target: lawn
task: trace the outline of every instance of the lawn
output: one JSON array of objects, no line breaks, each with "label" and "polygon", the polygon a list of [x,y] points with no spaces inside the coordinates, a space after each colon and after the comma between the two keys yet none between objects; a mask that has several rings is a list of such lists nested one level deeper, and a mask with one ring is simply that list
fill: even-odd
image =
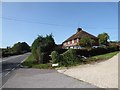
[{"label": "lawn", "polygon": [[101,55],[94,56],[91,58],[99,59],[103,59],[101,60],[105,59],[104,60],[112,58],[112,57],[118,53],[118,51],[114,52],[113,52]]},{"label": "lawn", "polygon": [[90,57],[85,60],[84,59],[84,63],[89,63],[93,62],[106,60],[111,58],[120,52],[117,51],[115,52],[113,52],[101,55],[94,56]]}]

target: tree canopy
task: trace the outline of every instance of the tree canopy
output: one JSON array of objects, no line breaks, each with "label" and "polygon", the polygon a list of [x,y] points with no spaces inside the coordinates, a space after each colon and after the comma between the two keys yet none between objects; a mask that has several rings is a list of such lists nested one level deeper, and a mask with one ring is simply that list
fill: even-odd
[{"label": "tree canopy", "polygon": [[104,32],[105,33],[102,33],[98,35],[99,43],[101,45],[107,45],[108,43],[109,35],[108,34]]},{"label": "tree canopy", "polygon": [[[37,62],[39,63],[40,61],[39,60],[42,60],[42,58],[41,57],[45,58],[42,55],[44,55],[44,53],[51,52],[52,51],[55,45],[54,39],[53,39],[53,35],[51,34],[50,35],[46,35],[46,37],[40,36],[40,35],[37,37],[37,39],[34,40],[34,42],[32,43],[32,53]],[[43,54],[41,55],[41,54]],[[38,58],[39,57],[39,59]],[[38,53],[39,52],[39,53]],[[41,57],[40,56],[41,56]]]},{"label": "tree canopy", "polygon": [[94,40],[87,36],[86,37],[82,37],[80,40],[79,45],[85,47],[92,47],[95,42]]},{"label": "tree canopy", "polygon": [[14,45],[12,48],[13,52],[17,53],[18,54],[28,52],[30,51],[30,46],[25,42],[19,42],[15,44]]}]

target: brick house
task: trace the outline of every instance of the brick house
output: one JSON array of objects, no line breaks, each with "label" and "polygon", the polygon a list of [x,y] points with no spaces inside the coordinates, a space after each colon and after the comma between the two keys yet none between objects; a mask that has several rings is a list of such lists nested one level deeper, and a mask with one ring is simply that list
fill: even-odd
[{"label": "brick house", "polygon": [[77,32],[70,37],[62,43],[62,48],[67,48],[65,49],[71,48],[78,49],[83,48],[77,44],[79,43],[79,42],[81,38],[86,36],[90,37],[90,38],[95,40],[95,45],[93,46],[97,46],[98,44],[98,40],[96,36],[95,38],[95,36],[88,33],[82,30],[82,28],[77,28]]}]

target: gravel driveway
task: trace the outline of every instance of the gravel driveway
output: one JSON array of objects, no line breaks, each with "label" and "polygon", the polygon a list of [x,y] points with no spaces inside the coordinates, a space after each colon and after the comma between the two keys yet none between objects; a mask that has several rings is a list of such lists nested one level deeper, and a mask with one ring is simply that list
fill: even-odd
[{"label": "gravel driveway", "polygon": [[101,62],[93,64],[91,64],[83,65],[75,67],[68,69],[66,69],[58,70],[58,72],[62,73],[69,76],[73,77],[77,79],[82,80],[84,81],[92,84],[102,88],[118,88],[118,53],[117,55],[108,60]]}]

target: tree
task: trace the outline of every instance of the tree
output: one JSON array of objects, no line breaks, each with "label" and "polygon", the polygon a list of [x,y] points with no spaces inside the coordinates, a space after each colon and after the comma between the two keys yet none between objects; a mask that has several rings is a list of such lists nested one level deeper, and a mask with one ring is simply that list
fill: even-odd
[{"label": "tree", "polygon": [[13,52],[17,54],[23,53],[22,52],[22,47],[20,46],[22,46],[20,42],[19,42],[15,44],[14,45],[12,48]]},{"label": "tree", "polygon": [[30,52],[31,50],[30,51],[30,47],[26,42],[22,42],[21,44],[22,50],[22,52]]},{"label": "tree", "polygon": [[[52,34],[48,35],[45,36],[47,37],[39,36],[37,38],[37,40],[36,38],[32,44],[32,53],[37,63],[41,63],[40,62],[40,61],[38,61],[43,59],[43,61],[41,62],[42,64],[48,56],[43,57],[45,56],[43,55],[49,52],[50,52],[50,54],[53,49],[55,45],[55,44]],[[39,57],[39,58],[38,59],[38,57]],[[40,58],[41,58],[41,59],[40,60]]]},{"label": "tree", "polygon": [[109,39],[109,35],[108,34],[104,32],[104,33],[99,34],[98,37],[99,41],[99,45],[107,45],[108,43],[107,39],[108,40]]},{"label": "tree", "polygon": [[26,53],[24,52],[29,52],[30,50],[30,46],[25,42],[19,42],[13,45],[15,46],[12,47],[12,51],[17,54]]},{"label": "tree", "polygon": [[82,37],[80,40],[79,45],[85,47],[92,47],[95,42],[96,41],[90,38],[91,37],[85,36],[87,37]]}]

